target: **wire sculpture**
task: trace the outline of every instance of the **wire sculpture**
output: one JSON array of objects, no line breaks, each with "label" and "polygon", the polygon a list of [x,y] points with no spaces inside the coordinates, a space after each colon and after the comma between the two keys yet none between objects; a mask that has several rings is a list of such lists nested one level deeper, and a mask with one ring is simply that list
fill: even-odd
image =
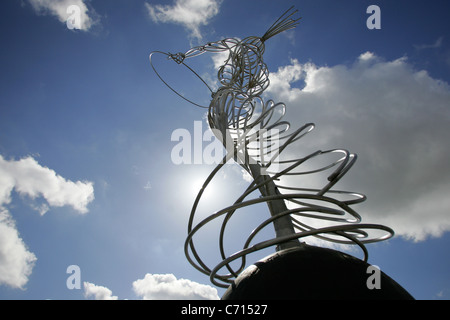
[{"label": "wire sculpture", "polygon": [[[188,224],[188,235],[185,242],[185,254],[191,265],[201,272],[209,276],[212,283],[219,287],[227,288],[246,266],[246,255],[276,245],[278,251],[304,245],[299,239],[310,236],[340,244],[357,244],[363,252],[365,262],[368,258],[368,252],[364,244],[388,239],[394,235],[393,229],[385,226],[374,224],[361,224],[361,217],[351,206],[365,201],[366,197],[360,193],[331,189],[335,184],[346,174],[358,157],[344,149],[336,149],[314,152],[304,157],[297,157],[285,160],[280,159],[282,152],[313,130],[315,124],[309,123],[291,131],[289,122],[283,120],[286,110],[285,104],[263,99],[261,95],[269,85],[269,71],[263,60],[265,41],[278,34],[296,27],[299,23],[300,18],[293,18],[298,11],[291,7],[274,23],[262,37],[251,36],[244,39],[229,38],[190,49],[186,52],[174,54],[155,51],[150,54],[150,62],[158,77],[173,91],[187,101],[199,107],[207,108],[186,98],[170,86],[160,75],[152,63],[152,55],[157,53],[166,55],[168,59],[186,67],[198,77],[212,93],[212,99],[208,108],[208,121],[211,129],[227,150],[227,154],[206,179],[193,204]],[[194,225],[194,218],[203,193],[211,181],[224,165],[232,158],[252,176],[253,180],[243,194],[231,205],[216,212]],[[238,210],[259,203],[266,203],[272,215],[251,232],[240,251],[229,256],[225,253],[224,244],[225,231],[229,221]],[[219,235],[219,248],[222,261],[213,268],[208,267],[200,257],[194,245],[194,237],[201,228],[219,218],[223,219]],[[221,87],[214,92],[203,79],[185,63],[186,59],[192,58],[207,52],[216,53],[228,52],[228,57],[219,69],[217,74]],[[286,177],[304,177],[331,170],[326,183],[320,188],[306,188],[290,185],[283,182]],[[252,241],[261,230],[271,224],[274,226],[276,237],[252,245]],[[336,156],[336,159],[316,169],[301,169],[302,165],[318,157]],[[309,219],[331,224],[318,227],[305,223]],[[259,191],[262,195],[257,198],[247,199],[255,191]],[[372,236],[368,233],[372,230],[381,231],[382,235]],[[231,263],[238,259],[242,260],[239,267],[232,267]],[[229,273],[218,274],[225,267]]]}]

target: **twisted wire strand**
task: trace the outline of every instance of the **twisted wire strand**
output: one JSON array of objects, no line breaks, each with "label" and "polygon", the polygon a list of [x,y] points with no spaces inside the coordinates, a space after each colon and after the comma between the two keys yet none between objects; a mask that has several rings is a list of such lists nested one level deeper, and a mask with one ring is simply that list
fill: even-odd
[{"label": "twisted wire strand", "polygon": [[[188,233],[184,247],[186,258],[193,267],[210,277],[211,282],[217,286],[227,288],[245,267],[247,255],[266,248],[291,243],[302,245],[297,239],[312,237],[338,244],[352,244],[360,247],[366,261],[369,257],[365,244],[388,239],[394,235],[393,230],[386,226],[374,224],[361,224],[361,217],[351,206],[365,201],[366,197],[359,193],[333,189],[334,185],[347,173],[356,161],[357,156],[344,149],[319,150],[303,157],[293,156],[286,151],[315,128],[313,123],[308,123],[296,129],[291,128],[290,123],[285,120],[286,104],[262,99],[261,94],[269,85],[269,71],[262,57],[266,40],[282,32],[297,27],[299,19],[293,18],[297,11],[292,7],[283,14],[267,31],[262,37],[248,37],[244,39],[228,38],[191,49],[184,53],[171,54],[157,51],[166,55],[168,59],[186,67],[202,80],[212,93],[212,99],[208,109],[208,124],[227,150],[226,154],[208,176],[194,200],[188,223]],[[205,190],[225,164],[233,160],[252,176],[253,180],[233,204],[210,215],[198,222],[194,222],[198,207]],[[245,214],[245,208],[266,202],[272,215],[254,228],[244,242],[241,250],[230,255],[225,250],[225,238],[228,224],[236,213]],[[203,79],[185,63],[185,59],[195,57],[206,52],[216,53],[227,52],[228,56],[218,71],[218,80],[222,86],[214,93]],[[194,238],[199,231],[218,219],[223,219],[219,231],[219,250],[222,261],[212,268],[202,260],[194,243]],[[307,188],[289,184],[287,178],[308,177],[330,172],[320,188]],[[280,222],[289,222],[292,231],[276,233],[275,238],[253,243],[254,238],[269,225],[281,226]],[[338,157],[316,168],[308,169],[307,164],[324,157]],[[164,81],[152,64],[154,70],[162,81],[173,91],[187,101],[197,106],[204,107],[187,99]],[[249,196],[260,190],[261,196],[253,199]],[[315,226],[307,221],[320,222],[321,226]],[[372,235],[370,231],[375,230],[382,235]],[[239,259],[238,267],[231,264]]]},{"label": "twisted wire strand", "polygon": [[294,19],[290,18],[293,17],[298,11],[299,10],[294,10],[294,6],[292,6],[282,15],[280,17],[266,32],[262,37],[263,42],[264,41],[280,33],[294,28],[298,25],[301,18]]}]

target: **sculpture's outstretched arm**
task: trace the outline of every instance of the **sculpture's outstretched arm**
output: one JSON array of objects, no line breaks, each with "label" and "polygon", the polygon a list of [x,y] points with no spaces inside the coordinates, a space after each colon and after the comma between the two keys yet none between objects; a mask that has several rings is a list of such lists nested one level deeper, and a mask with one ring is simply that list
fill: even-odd
[{"label": "sculpture's outstretched arm", "polygon": [[232,38],[223,39],[215,42],[209,42],[202,46],[193,47],[184,53],[180,52],[176,54],[170,54],[170,58],[176,62],[180,64],[186,59],[195,57],[200,55],[206,52],[217,53],[226,51],[230,51],[239,44],[240,40]]}]

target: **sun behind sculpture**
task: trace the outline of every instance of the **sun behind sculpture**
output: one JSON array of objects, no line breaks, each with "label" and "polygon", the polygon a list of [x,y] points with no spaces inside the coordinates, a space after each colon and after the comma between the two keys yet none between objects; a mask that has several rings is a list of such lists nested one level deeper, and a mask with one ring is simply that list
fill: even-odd
[{"label": "sun behind sculpture", "polygon": [[[367,261],[368,252],[364,244],[384,240],[393,236],[393,230],[385,226],[372,224],[361,224],[361,216],[351,207],[366,200],[364,195],[354,192],[333,189],[334,185],[343,177],[356,161],[357,156],[344,149],[319,150],[304,157],[285,158],[283,152],[312,130],[315,124],[307,123],[296,129],[285,120],[286,108],[285,103],[262,99],[261,95],[270,84],[268,68],[263,59],[266,41],[278,34],[298,26],[297,10],[290,8],[261,37],[251,36],[243,39],[229,38],[199,46],[182,53],[173,54],[155,51],[150,54],[150,61],[154,70],[165,84],[183,98],[199,107],[206,107],[189,100],[172,88],[160,75],[152,62],[153,54],[162,54],[179,65],[187,68],[203,81],[213,95],[208,110],[208,122],[211,129],[227,150],[226,155],[204,182],[194,202],[188,224],[188,234],[185,244],[185,253],[189,262],[202,273],[207,274],[215,285],[226,288],[245,268],[247,254],[272,246],[280,250],[303,246],[299,239],[311,236],[334,243],[359,245]],[[226,208],[215,212],[199,222],[194,223],[197,208],[210,182],[228,161],[236,161],[253,179],[244,193]],[[265,202],[270,213],[266,220],[253,230],[249,230],[249,237],[243,242],[241,251],[229,255],[225,252],[224,243],[228,223],[242,208]],[[218,235],[220,253],[222,261],[213,267],[207,266],[199,255],[194,244],[194,238],[198,231],[217,219],[223,219]],[[186,60],[205,53],[227,53],[227,58],[217,72],[220,87],[214,92],[199,75],[186,64]],[[307,177],[320,174],[327,174],[320,187],[308,187],[282,183],[295,180],[282,177]],[[276,237],[252,244],[252,241],[259,232],[269,225],[273,225]],[[242,262],[233,268],[230,263],[238,259]],[[320,228],[306,221],[320,221]],[[375,237],[370,236],[372,230],[378,230]],[[259,190],[260,197],[251,197]],[[225,267],[228,273],[221,273]],[[315,162],[321,164],[314,167]]]}]

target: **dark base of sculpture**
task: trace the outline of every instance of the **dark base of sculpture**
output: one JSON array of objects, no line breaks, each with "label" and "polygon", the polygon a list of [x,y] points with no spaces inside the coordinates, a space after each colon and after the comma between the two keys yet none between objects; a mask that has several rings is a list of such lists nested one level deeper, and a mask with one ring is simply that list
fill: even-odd
[{"label": "dark base of sculpture", "polygon": [[306,245],[298,248],[283,250],[267,257],[244,270],[223,295],[222,300],[273,300],[306,299],[312,300],[317,299],[376,300],[390,299],[401,300],[414,300],[412,296],[396,282],[381,271],[369,269],[370,264],[344,253],[334,250]]}]

